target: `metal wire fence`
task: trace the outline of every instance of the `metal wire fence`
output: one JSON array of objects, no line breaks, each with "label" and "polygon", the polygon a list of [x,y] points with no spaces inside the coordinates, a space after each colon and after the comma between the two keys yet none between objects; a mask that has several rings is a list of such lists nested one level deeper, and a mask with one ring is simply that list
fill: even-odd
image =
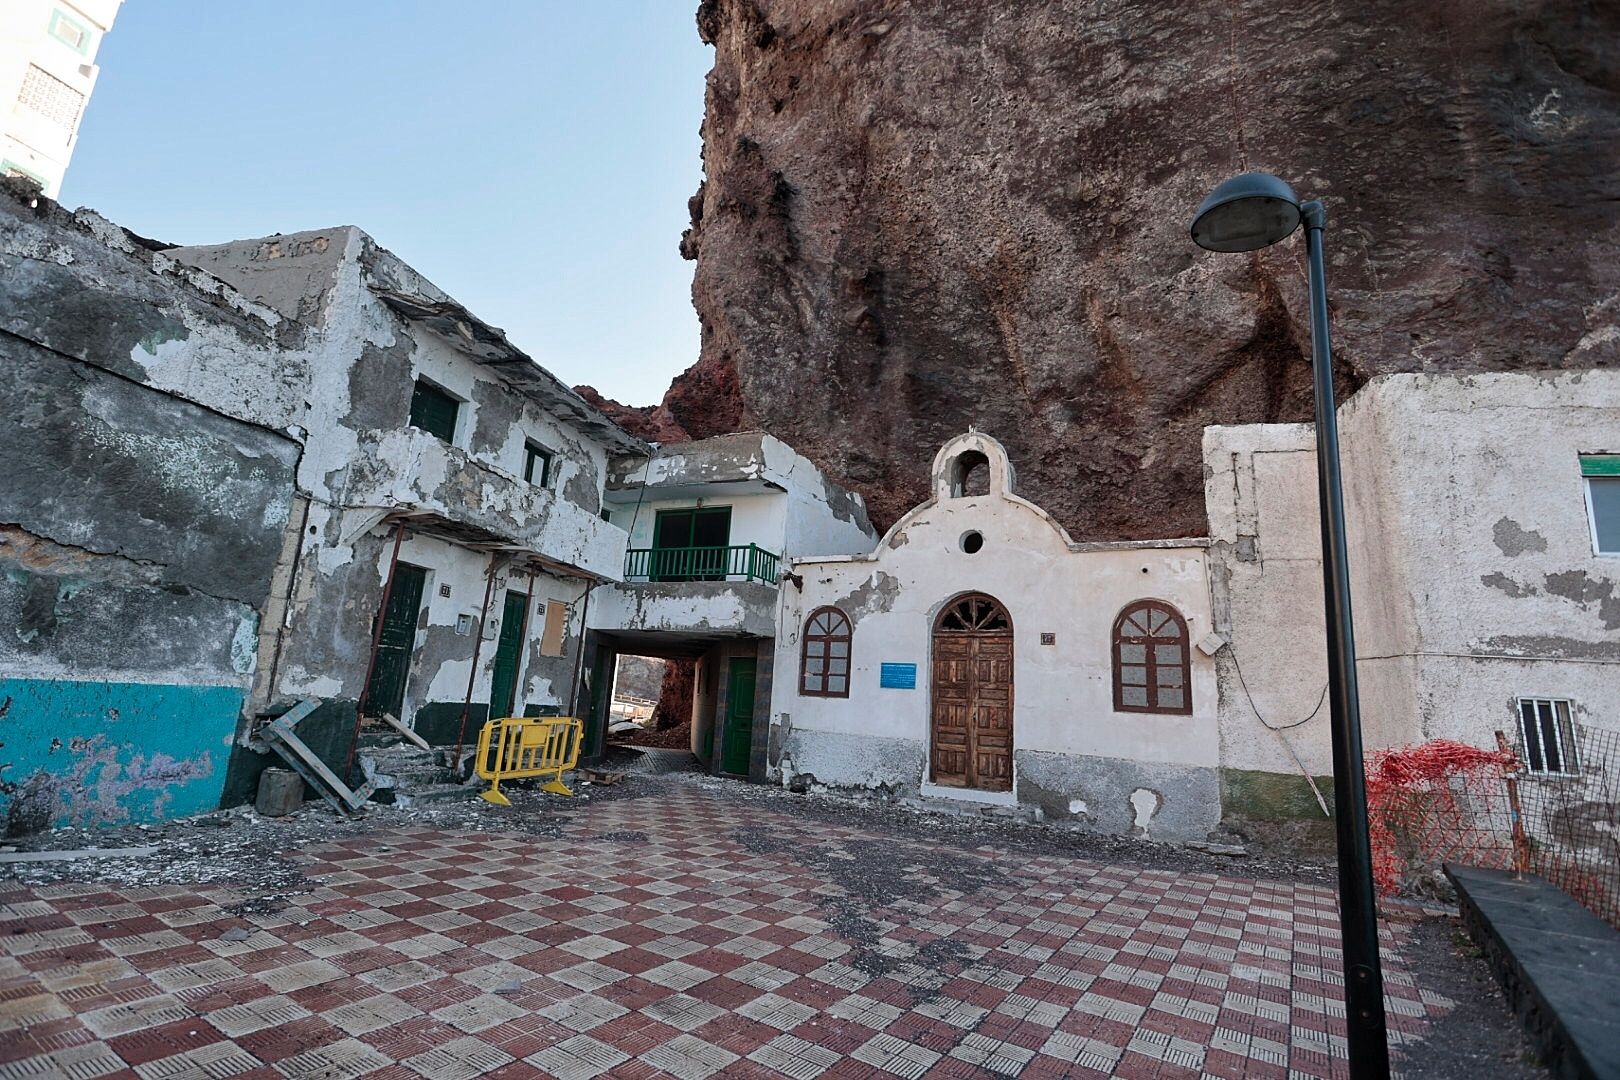
[{"label": "metal wire fence", "polygon": [[1442,741],[1375,752],[1368,759],[1368,794],[1375,877],[1383,894],[1446,895],[1449,891],[1440,869],[1444,863],[1535,873],[1551,881],[1608,922],[1620,928],[1620,732],[1571,722],[1566,715],[1554,715],[1543,725],[1532,708],[1526,715],[1516,750],[1499,731],[1497,751]]}]

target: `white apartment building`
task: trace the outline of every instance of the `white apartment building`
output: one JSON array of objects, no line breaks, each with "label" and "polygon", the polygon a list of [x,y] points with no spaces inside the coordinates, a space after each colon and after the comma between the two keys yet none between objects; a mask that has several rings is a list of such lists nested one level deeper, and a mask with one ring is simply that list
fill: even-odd
[{"label": "white apartment building", "polygon": [[40,183],[46,196],[56,198],[77,140],[78,129],[100,70],[94,61],[104,35],[110,30],[123,0],[6,0],[0,7],[0,100],[7,103],[0,115],[0,175],[23,175]]}]

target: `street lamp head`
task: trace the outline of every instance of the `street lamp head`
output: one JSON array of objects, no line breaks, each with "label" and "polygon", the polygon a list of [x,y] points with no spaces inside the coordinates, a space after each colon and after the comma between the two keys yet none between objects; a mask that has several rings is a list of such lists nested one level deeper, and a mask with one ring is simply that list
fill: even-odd
[{"label": "street lamp head", "polygon": [[1199,207],[1190,231],[1193,241],[1205,249],[1218,252],[1245,252],[1272,245],[1292,234],[1302,220],[1299,202],[1290,186],[1278,177],[1262,172],[1250,172],[1228,179],[1216,187]]}]

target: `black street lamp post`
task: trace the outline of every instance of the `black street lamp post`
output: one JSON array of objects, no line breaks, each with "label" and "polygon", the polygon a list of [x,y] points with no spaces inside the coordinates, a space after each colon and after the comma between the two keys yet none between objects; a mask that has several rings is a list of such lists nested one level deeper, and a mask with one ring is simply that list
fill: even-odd
[{"label": "black street lamp post", "polygon": [[1315,405],[1315,424],[1324,576],[1341,931],[1346,985],[1347,1037],[1351,1080],[1385,1080],[1390,1074],[1369,833],[1347,556],[1347,549],[1322,247],[1325,211],[1319,200],[1301,204],[1285,181],[1266,173],[1246,173],[1223,182],[1203,201],[1191,226],[1192,239],[1200,246],[1216,252],[1247,252],[1277,243],[1293,233],[1303,220],[1306,232]]}]

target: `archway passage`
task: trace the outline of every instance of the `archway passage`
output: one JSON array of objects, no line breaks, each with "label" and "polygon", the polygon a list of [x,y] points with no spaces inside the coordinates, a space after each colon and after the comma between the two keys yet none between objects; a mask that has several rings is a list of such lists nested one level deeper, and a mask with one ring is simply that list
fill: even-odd
[{"label": "archway passage", "polygon": [[1013,714],[1013,625],[1003,605],[985,594],[968,594],[949,603],[935,622],[932,645],[931,772],[935,784],[1004,792],[1012,788]]}]

